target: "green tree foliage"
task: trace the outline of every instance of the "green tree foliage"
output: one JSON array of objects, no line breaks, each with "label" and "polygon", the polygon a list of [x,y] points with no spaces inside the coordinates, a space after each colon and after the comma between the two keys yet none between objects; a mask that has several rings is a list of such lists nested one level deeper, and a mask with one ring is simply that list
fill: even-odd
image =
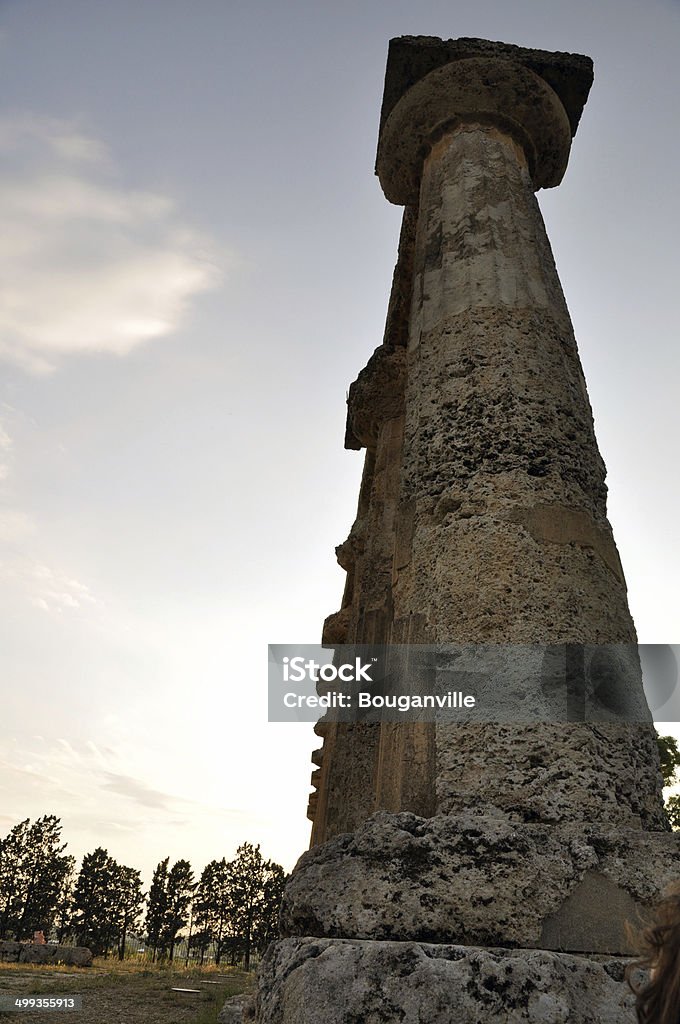
[{"label": "green tree foliage", "polygon": [[246,843],[238,848],[234,861],[216,860],[206,865],[197,887],[194,903],[194,919],[197,931],[192,944],[203,953],[212,943],[215,953],[215,962],[220,963],[223,957],[228,954],[233,964],[241,953],[244,957],[246,969],[249,969],[252,950],[263,951],[266,946],[278,933],[278,917],[285,879],[285,874],[281,866],[270,861],[264,861],[257,846]]},{"label": "green tree foliage", "polygon": [[680,767],[680,752],[677,741],[674,736],[658,736],[657,739],[659,750],[661,769],[665,787],[671,786],[676,780],[676,775],[677,771]]},{"label": "green tree foliage", "polygon": [[268,860],[265,865],[263,892],[262,901],[254,933],[254,940],[259,953],[263,953],[269,943],[279,936],[279,917],[283,893],[287,877],[282,866]]},{"label": "green tree foliage", "polygon": [[28,831],[28,849],[24,864],[24,874],[26,887],[23,899],[23,909],[17,932],[19,938],[30,937],[38,929],[48,934],[52,927],[63,882],[72,870],[75,862],[73,857],[63,855],[67,844],[61,844],[61,821],[52,815],[37,819]]},{"label": "green tree foliage", "polygon": [[244,967],[246,971],[250,968],[253,935],[258,915],[262,904],[264,884],[264,862],[260,852],[260,847],[245,843],[237,849],[236,859],[231,863],[231,880],[235,911],[236,931],[242,941],[244,960]]},{"label": "green tree foliage", "polygon": [[219,864],[218,860],[213,860],[204,867],[197,885],[193,903],[194,925],[195,929],[191,942],[191,947],[199,951],[201,964],[210,945],[215,942],[216,931],[215,927],[214,906],[218,884],[217,879],[217,869]]},{"label": "green tree foliage", "polygon": [[680,795],[673,795],[666,802],[666,810],[671,826],[674,831],[680,831]]},{"label": "green tree foliage", "polygon": [[[676,738],[670,736],[657,736],[661,770],[664,788],[671,786],[679,781],[677,775],[680,768],[680,752]],[[680,795],[673,795],[665,802],[665,809],[672,829],[680,832]]]},{"label": "green tree foliage", "polygon": [[197,930],[193,945],[201,951],[201,963],[208,947],[213,944],[215,952],[215,962],[219,965],[225,952],[234,950],[237,938],[235,919],[235,909],[231,887],[231,865],[223,858],[219,860],[213,860],[204,868],[196,890],[194,902],[194,917]]},{"label": "green tree foliage", "polygon": [[204,927],[195,928],[195,929],[190,937],[188,947],[189,954],[198,953],[200,967],[204,962],[206,954],[211,945],[212,940],[211,935],[208,929]]},{"label": "green tree foliage", "polygon": [[14,937],[22,909],[22,898],[23,878],[22,865],[27,845],[27,834],[30,827],[30,819],[26,819],[13,827],[0,846],[0,938]]},{"label": "green tree foliage", "polygon": [[[32,823],[29,818],[17,824],[0,844],[0,938],[30,938],[35,930],[54,931],[60,943],[71,937],[98,955],[124,957],[127,935],[137,928],[145,900],[139,871],[116,862],[102,846],[85,855],[76,877],[74,858],[64,855],[65,845],[60,844],[61,823],[55,816],[45,816]],[[234,965],[242,955],[248,970],[254,949],[261,952],[278,933],[278,915],[286,876],[280,865],[262,859],[259,846],[243,843],[232,861],[215,860],[206,865],[197,885],[189,861],[180,859],[169,869],[169,857],[157,864],[149,894],[145,923],[148,949],[172,960],[178,940],[192,918],[188,948],[199,951],[202,963],[211,948],[218,964],[227,954]]]},{"label": "green tree foliage", "polygon": [[117,864],[104,848],[99,847],[84,857],[74,890],[72,927],[78,943],[91,949],[94,955],[107,954],[114,940],[115,924],[112,918],[114,877]]},{"label": "green tree foliage", "polygon": [[94,954],[107,956],[112,949],[116,949],[119,957],[123,958],[128,929],[133,928],[140,915],[144,898],[141,888],[140,872],[116,862],[101,846],[84,857],[73,895],[73,912],[70,926],[79,944],[88,946]]},{"label": "green tree foliage", "polygon": [[71,932],[71,927],[73,912],[73,894],[76,880],[75,863],[73,859],[68,872],[64,877],[57,899],[55,916],[53,924],[58,942],[62,944]]},{"label": "green tree foliage", "polygon": [[195,887],[193,871],[188,860],[178,860],[167,874],[166,901],[166,912],[159,938],[159,945],[163,953],[172,961],[174,956],[174,950],[178,934],[188,923],[192,897]]},{"label": "green tree foliage", "polygon": [[64,855],[66,844],[61,845],[61,822],[55,815],[45,815],[32,823],[27,819],[15,826],[4,840],[0,841],[0,938],[13,937],[17,939],[30,938],[36,930],[49,931],[53,925],[64,880],[73,869],[73,857]]},{"label": "green tree foliage", "polygon": [[148,899],[148,906],[145,924],[147,935],[147,940],[153,951],[153,960],[159,955],[173,960],[176,941],[180,931],[187,926],[195,883],[190,863],[185,860],[178,861],[168,871],[169,857],[158,864],[154,872]]},{"label": "green tree foliage", "polygon": [[140,917],[145,898],[142,888],[140,872],[127,866],[116,864],[114,875],[114,913],[117,925],[118,956],[121,961],[125,957],[125,944],[128,931],[134,929]]},{"label": "green tree foliage", "polygon": [[148,898],[147,912],[145,922],[148,944],[153,951],[153,960],[155,961],[159,948],[161,934],[168,910],[167,882],[169,857],[158,863],[154,872]]},{"label": "green tree foliage", "polygon": [[[260,929],[271,931],[272,906],[267,906],[267,886],[274,892],[276,885],[274,880],[283,869],[269,862],[265,862],[261,855],[259,846],[245,843],[238,848],[236,858],[230,864],[231,883],[231,892],[234,906],[235,931],[239,937],[244,959],[244,970],[249,970],[253,946]],[[265,915],[269,923],[265,925]]]}]

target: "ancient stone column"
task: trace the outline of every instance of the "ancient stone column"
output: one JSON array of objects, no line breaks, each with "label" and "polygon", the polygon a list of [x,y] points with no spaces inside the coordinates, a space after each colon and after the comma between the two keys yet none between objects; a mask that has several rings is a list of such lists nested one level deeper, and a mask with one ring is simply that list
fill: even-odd
[{"label": "ancient stone column", "polygon": [[[501,704],[528,700],[535,715],[529,720],[340,725],[321,721],[312,849],[302,857],[287,888],[282,919],[284,939],[269,952],[261,977],[259,1012],[261,1021],[464,1021],[633,1021],[620,979],[629,942],[624,928],[680,870],[680,851],[664,817],[655,735],[644,697],[623,573],[607,516],[605,478],[576,342],[534,192],[560,184],[593,75],[590,59],[475,40],[449,41],[407,37],[390,43],[376,169],[387,200],[407,207],[385,338],[349,392],[347,445],[368,448],[357,521],[337,555],[349,574],[342,610],[327,621],[323,638],[332,643],[492,645]],[[590,710],[587,720],[560,721],[549,679],[558,650],[567,669],[577,662]]]},{"label": "ancient stone column", "polygon": [[[625,581],[606,514],[605,470],[594,435],[592,416],[572,328],[534,191],[558,184],[565,170],[579,107],[527,64],[507,58],[508,50],[470,52],[431,71],[409,88],[389,111],[379,139],[378,172],[387,197],[397,203],[419,202],[404,405],[406,412],[393,584],[393,642],[409,639],[414,618],[427,639],[447,642],[631,644],[637,639],[627,605]],[[495,723],[483,729],[436,729],[436,773],[428,788],[436,790],[438,811],[450,812],[483,803],[511,811],[512,817],[535,821],[591,820],[663,829],[653,729],[612,725],[498,730]],[[552,58],[581,96],[591,81],[590,65],[583,58]],[[633,660],[621,682],[630,699],[642,701],[640,668]],[[598,787],[587,786],[586,775],[599,778]]]},{"label": "ancient stone column", "polygon": [[[404,401],[407,337],[413,273],[412,269],[416,211],[407,206],[402,225],[399,250],[383,343],[350,389],[345,447],[367,450],[356,520],[347,539],[335,550],[339,563],[348,573],[342,609],[327,619],[323,631],[324,643],[386,644],[391,640],[393,614],[391,597],[394,540],[399,500],[404,422]],[[347,725],[322,721],[316,728],[324,744],[314,755],[320,770],[311,777],[317,789],[310,802],[309,815],[313,822],[312,843],[317,844],[332,836],[355,828],[376,809],[378,797],[376,791],[381,729],[377,724]],[[429,798],[433,808],[435,796],[430,788]]]}]

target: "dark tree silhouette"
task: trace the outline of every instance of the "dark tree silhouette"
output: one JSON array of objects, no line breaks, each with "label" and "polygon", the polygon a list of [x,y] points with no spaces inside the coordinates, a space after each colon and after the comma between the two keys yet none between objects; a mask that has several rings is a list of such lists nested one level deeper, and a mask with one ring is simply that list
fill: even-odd
[{"label": "dark tree silhouette", "polygon": [[[118,863],[102,846],[85,855],[76,878],[74,858],[64,854],[65,844],[61,844],[61,823],[54,815],[46,815],[32,823],[29,818],[15,825],[0,843],[0,938],[31,938],[33,931],[54,929],[59,943],[71,937],[97,955],[107,956],[113,951],[123,960],[128,933],[137,927],[145,900],[139,871]],[[177,941],[191,919],[186,951],[199,950],[201,962],[212,945],[217,963],[228,953],[233,964],[242,955],[249,971],[253,949],[261,952],[278,933],[278,915],[286,876],[280,865],[263,860],[259,846],[243,843],[232,861],[214,860],[205,866],[197,885],[189,860],[178,860],[169,870],[169,857],[157,864],[150,889],[145,922],[148,948],[156,955],[174,957]]]},{"label": "dark tree silhouette", "polygon": [[140,918],[145,897],[142,891],[142,883],[139,871],[123,865],[116,865],[114,881],[115,910],[117,919],[118,931],[118,956],[120,960],[124,960],[126,939],[129,930],[134,928]]},{"label": "dark tree silhouette", "polygon": [[153,960],[155,961],[159,950],[161,934],[166,917],[168,908],[167,881],[169,857],[158,863],[154,872],[148,898],[148,905],[145,923],[148,944],[153,949]]},{"label": "dark tree silhouette", "polygon": [[107,955],[115,939],[117,928],[115,917],[115,879],[118,866],[105,849],[99,847],[91,853],[84,856],[74,891],[72,927],[79,944],[89,947],[95,955]]},{"label": "dark tree silhouette", "polygon": [[192,897],[195,887],[193,871],[188,860],[178,860],[167,874],[167,886],[166,890],[167,904],[166,913],[160,933],[159,944],[163,952],[169,956],[170,961],[173,960],[175,946],[178,934],[188,923]]},{"label": "dark tree silhouette", "polygon": [[243,944],[244,966],[246,971],[250,969],[250,964],[254,932],[263,905],[265,876],[265,863],[261,855],[259,846],[245,843],[238,848],[236,858],[230,864],[232,898],[235,909],[236,930]]},{"label": "dark tree silhouette", "polygon": [[203,870],[194,899],[194,913],[197,931],[202,939],[196,941],[197,948],[206,947],[202,951],[202,959],[209,944],[214,944],[215,954],[215,962],[219,964],[226,950],[233,951],[237,948],[238,939],[235,920],[236,915],[231,882],[231,865],[223,858],[219,860],[212,860]]},{"label": "dark tree silhouette", "polygon": [[677,771],[680,766],[680,752],[677,741],[674,736],[658,736],[657,739],[659,750],[661,769],[665,788],[672,785],[676,781],[675,777]]},{"label": "dark tree silhouette", "polygon": [[76,878],[75,863],[73,859],[70,868],[63,880],[57,900],[54,926],[58,943],[63,943],[72,930],[71,926],[73,913],[73,896]]},{"label": "dark tree silhouette", "polygon": [[266,861],[265,866],[262,902],[256,924],[254,936],[257,949],[259,953],[263,953],[269,943],[279,937],[279,918],[283,892],[287,877],[282,866],[271,861]]},{"label": "dark tree silhouette", "polygon": [[140,915],[144,898],[141,888],[141,879],[138,871],[115,861],[106,850],[100,847],[84,857],[73,895],[73,911],[70,926],[80,944],[88,946],[94,954],[108,956],[110,951],[115,949],[120,959],[124,958],[125,942],[128,929],[133,928]]},{"label": "dark tree silhouette", "polygon": [[45,815],[31,824],[29,818],[15,826],[0,844],[0,937],[5,938],[11,935],[18,939],[30,938],[36,930],[49,931],[53,925],[64,881],[72,870],[74,861],[72,857],[63,855],[67,844],[61,844],[61,822],[55,815]]}]

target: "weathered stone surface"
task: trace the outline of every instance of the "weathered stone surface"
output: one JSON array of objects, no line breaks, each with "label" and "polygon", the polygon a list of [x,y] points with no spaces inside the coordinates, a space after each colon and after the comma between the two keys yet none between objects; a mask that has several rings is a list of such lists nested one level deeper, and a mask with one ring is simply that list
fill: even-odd
[{"label": "weathered stone surface", "polygon": [[[586,607],[575,609],[568,590],[575,585],[588,598],[599,581],[587,558],[580,558],[582,547],[569,535],[562,544],[542,542],[524,523],[535,506],[555,506],[587,514],[601,530],[607,531],[603,464],[595,441],[592,417],[569,319],[537,204],[511,146],[491,131],[462,129],[447,138],[426,165],[417,242],[402,465],[402,504],[416,501],[410,563],[420,585],[403,599],[426,608],[441,641],[571,641],[610,642],[634,639],[622,584],[616,588],[615,613],[621,621],[615,635],[604,635],[598,588]],[[470,607],[463,621],[449,602],[455,590]],[[572,572],[561,571],[559,557],[576,559]],[[477,625],[469,619],[484,609],[488,620]],[[610,585],[611,569],[603,563],[603,579]],[[529,605],[521,600],[532,591],[536,595]],[[520,572],[527,582],[517,593]],[[478,599],[469,602],[473,587]]]},{"label": "weathered stone surface", "polygon": [[284,935],[406,940],[413,939],[432,942],[558,948],[573,951],[622,953],[631,952],[624,926],[625,918],[635,927],[639,911],[655,899],[659,889],[680,875],[680,837],[670,833],[644,833],[637,829],[608,831],[595,827],[560,827],[506,822],[502,817],[478,816],[472,812],[424,819],[408,813],[393,815],[381,811],[354,833],[340,836],[303,854],[285,890],[281,922]]},{"label": "weathered stone surface", "polygon": [[408,340],[408,327],[412,294],[414,242],[417,223],[417,208],[408,205],[404,210],[399,241],[397,261],[394,270],[383,339],[383,344],[387,347],[406,347]]},{"label": "weathered stone surface", "polygon": [[[425,617],[424,633],[435,643],[635,643],[635,632],[627,604],[626,589],[606,513],[605,469],[595,441],[592,417],[573,332],[527,168],[512,142],[493,129],[471,124],[451,132],[431,149],[423,173],[415,250],[399,504],[396,516],[392,588],[393,641],[416,614]],[[602,814],[613,824],[663,829],[660,785],[650,719],[647,735],[627,727],[621,714],[621,729],[609,728],[605,742],[591,726],[544,730],[558,757],[560,819],[595,820]],[[530,820],[555,821],[554,803],[536,789],[536,772],[516,769],[529,765],[542,729],[460,732],[445,724],[435,729],[437,810],[450,813],[481,799]],[[468,758],[474,745],[481,778],[476,780]],[[642,701],[640,670],[628,688]]]},{"label": "weathered stone surface", "polygon": [[445,134],[464,123],[487,124],[499,129],[516,143],[526,162],[534,189],[557,186],[566,170],[571,144],[571,129],[565,109],[553,89],[535,73],[518,64],[481,57],[445,64],[417,82],[395,105],[385,123],[380,136],[376,168],[386,199],[400,205],[417,203],[424,161],[428,150]]},{"label": "weathered stone surface", "polygon": [[[325,641],[405,644],[443,642],[635,644],[635,632],[627,604],[625,581],[606,513],[605,469],[594,437],[593,421],[574,336],[526,162],[513,140],[488,125],[468,124],[451,131],[436,144],[425,161],[415,241],[404,223],[392,310],[403,309],[403,267],[413,274],[405,386],[401,381],[403,348],[383,344],[353,387],[348,418],[369,446],[356,523],[337,553],[348,574],[342,609],[326,622]],[[376,808],[450,814],[481,803],[527,821],[606,821],[615,827],[665,828],[652,718],[628,713],[632,705],[644,706],[639,665],[622,672],[617,713],[603,701],[597,717],[611,719],[606,727],[546,725],[496,729],[492,726],[452,727],[444,722],[416,732],[406,723],[400,735],[388,725],[362,736],[332,726],[315,804],[314,842],[353,828]],[[544,698],[526,683],[526,705],[539,712]]]},{"label": "weathered stone surface", "polygon": [[635,1024],[631,995],[622,979],[625,963],[615,958],[596,959],[534,950],[479,949],[453,945],[432,945],[407,942],[350,941],[306,938],[283,941],[271,946],[260,967],[257,1011],[260,1024],[416,1024],[616,1024]]},{"label": "weathered stone surface", "polygon": [[254,997],[249,993],[242,993],[229,998],[225,1003],[217,1018],[219,1024],[244,1024],[255,1019],[255,1004]]},{"label": "weathered stone surface", "polygon": [[[606,512],[605,475],[573,331],[534,191],[559,183],[593,75],[588,57],[539,52],[487,41],[406,38],[391,43],[381,121],[377,168],[387,199],[412,206],[405,218],[384,343],[354,386],[349,405],[347,445],[368,447],[356,523],[337,554],[348,575],[340,613],[326,629],[350,643],[532,645],[535,664],[501,677],[499,692],[510,714],[491,723],[479,720],[344,725],[323,720],[315,729],[325,739],[315,775],[313,849],[300,860],[286,891],[282,925],[290,937],[272,945],[262,965],[258,1003],[259,1024],[484,1024],[488,1021],[593,1024],[633,1024],[621,961],[607,956],[627,950],[624,927],[680,869],[678,838],[667,832],[654,731],[645,708],[625,581]],[[547,646],[614,645],[622,652],[596,652],[584,667],[581,700],[594,714],[556,722],[549,712],[558,692],[545,685],[541,665]],[[542,721],[513,720],[513,705],[523,698]]]},{"label": "weathered stone surface", "polygon": [[344,644],[348,642],[348,634],[351,621],[351,609],[346,607],[328,616],[324,622],[322,633],[322,643],[331,645],[336,644]]},{"label": "weathered stone surface", "polygon": [[406,361],[404,348],[390,348],[379,346],[355,382],[350,387],[348,402],[348,417],[347,426],[348,434],[357,439],[362,447],[374,448],[377,443],[381,424],[403,413]]},{"label": "weathered stone surface", "polygon": [[0,961],[43,964],[51,963],[87,967],[92,965],[92,953],[87,947],[76,947],[47,943],[43,944],[23,943],[11,941],[1,941],[0,946]]},{"label": "weathered stone surface", "polygon": [[380,131],[394,106],[409,89],[432,71],[454,61],[481,56],[510,61],[527,67],[546,81],[560,98],[569,119],[573,135],[576,130],[593,81],[593,62],[585,55],[531,49],[501,42],[467,37],[446,40],[424,36],[402,36],[390,40],[385,78],[384,93],[380,119]]},{"label": "weathered stone surface", "polygon": [[9,940],[0,941],[0,961],[9,962],[17,962],[22,948],[21,944],[17,942]]}]

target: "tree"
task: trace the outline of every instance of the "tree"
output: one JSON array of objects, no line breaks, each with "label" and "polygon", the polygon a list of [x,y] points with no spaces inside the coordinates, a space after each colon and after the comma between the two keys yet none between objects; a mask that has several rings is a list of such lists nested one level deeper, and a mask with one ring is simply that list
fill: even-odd
[{"label": "tree", "polygon": [[166,912],[159,938],[159,944],[164,954],[168,953],[170,961],[173,960],[176,941],[179,932],[187,925],[193,892],[195,888],[193,871],[188,860],[178,860],[167,874],[166,900]]},{"label": "tree", "polygon": [[252,948],[262,951],[278,933],[278,919],[285,878],[284,869],[279,865],[262,859],[259,848],[246,843],[238,848],[236,858],[229,863],[224,859],[211,861],[204,869],[198,884],[194,900],[194,918],[196,934],[192,941],[194,948],[200,949],[202,959],[210,943],[214,944],[216,964],[228,952],[234,964],[239,954],[243,954],[246,968],[249,970]]},{"label": "tree", "polygon": [[74,862],[72,857],[63,855],[67,844],[61,844],[61,822],[55,815],[46,815],[31,823],[28,818],[13,828],[5,840],[0,843],[0,938],[12,935],[17,939],[30,938],[36,930],[50,931],[56,914],[59,898],[65,879],[72,871]]},{"label": "tree", "polygon": [[89,947],[95,955],[107,955],[116,937],[117,925],[115,913],[115,882],[118,865],[105,849],[99,847],[91,853],[84,856],[74,891],[72,924],[78,943]]},{"label": "tree", "polygon": [[282,899],[287,876],[281,865],[268,860],[265,865],[263,896],[258,917],[256,921],[254,940],[259,954],[263,953],[269,943],[279,936],[279,918]]},{"label": "tree", "polygon": [[249,971],[254,931],[264,902],[265,864],[261,855],[259,844],[255,847],[251,844],[245,843],[238,848],[236,857],[230,866],[232,896],[235,912],[236,930],[243,944],[244,958],[244,970]]},{"label": "tree", "polygon": [[674,736],[658,736],[657,739],[659,750],[661,770],[665,787],[671,786],[676,780],[675,776],[677,771],[680,767],[680,752],[677,741]]},{"label": "tree", "polygon": [[666,810],[671,827],[675,831],[680,831],[680,795],[674,795],[669,798],[666,803]]},{"label": "tree", "polygon": [[69,871],[64,877],[57,899],[55,916],[53,925],[56,930],[57,942],[62,944],[70,932],[73,914],[73,895],[76,877],[75,870],[75,862],[73,858]]},{"label": "tree", "polygon": [[168,910],[167,880],[169,857],[158,863],[154,872],[148,898],[148,905],[145,923],[148,945],[153,949],[153,960],[155,961],[159,947],[161,934]]},{"label": "tree", "polygon": [[22,888],[23,882],[22,865],[27,843],[27,835],[30,825],[30,819],[26,819],[11,829],[10,833],[0,844],[0,939],[4,939],[15,934],[22,906]]},{"label": "tree", "polygon": [[30,937],[38,930],[49,932],[54,920],[58,900],[64,879],[73,870],[74,858],[64,855],[66,844],[61,845],[61,821],[51,814],[36,820],[30,827],[27,836],[28,843],[23,865],[25,888],[23,895],[23,910],[18,924],[17,935],[19,939]]},{"label": "tree", "polygon": [[114,912],[117,919],[117,930],[118,954],[119,960],[123,960],[125,953],[125,943],[128,930],[134,928],[140,916],[145,898],[143,893],[140,872],[127,866],[116,864],[113,883],[114,893]]},{"label": "tree", "polygon": [[[677,772],[680,767],[680,752],[676,738],[670,736],[657,736],[660,760],[660,764],[664,788],[671,786],[677,781]],[[673,795],[665,802],[665,808],[671,827],[675,831],[680,831],[680,795]]]},{"label": "tree", "polygon": [[206,953],[212,942],[211,932],[205,927],[195,927],[193,933],[190,937],[188,943],[187,955],[189,956],[193,951],[198,951],[199,957],[199,964],[203,967]]},{"label": "tree", "polygon": [[71,925],[79,943],[88,946],[94,954],[107,956],[115,948],[120,959],[124,958],[125,941],[128,930],[134,926],[140,915],[144,898],[141,888],[140,873],[136,870],[120,864],[101,847],[84,857],[73,895],[73,915]]},{"label": "tree", "polygon": [[216,870],[218,862],[214,859],[204,867],[197,885],[193,904],[195,932],[191,940],[191,946],[199,951],[201,966],[208,948],[215,940],[214,906],[217,887],[216,880]]},{"label": "tree", "polygon": [[238,942],[236,919],[236,910],[233,897],[231,877],[231,865],[224,858],[210,862],[204,869],[197,887],[194,902],[194,919],[197,931],[194,946],[201,950],[201,963],[209,945],[213,943],[215,951],[215,961],[218,965],[226,951],[236,952]]}]

